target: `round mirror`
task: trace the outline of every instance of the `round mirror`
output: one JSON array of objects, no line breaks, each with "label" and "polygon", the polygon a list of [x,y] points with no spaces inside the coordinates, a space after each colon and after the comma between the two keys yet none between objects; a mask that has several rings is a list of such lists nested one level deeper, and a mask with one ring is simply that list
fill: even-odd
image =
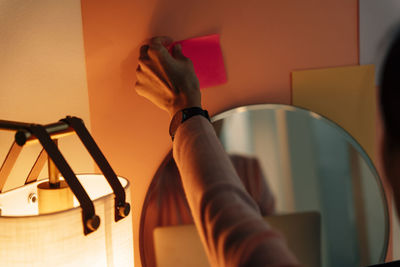
[{"label": "round mirror", "polygon": [[[366,266],[383,262],[386,255],[389,229],[387,201],[378,174],[372,162],[360,145],[349,134],[336,124],[313,112],[291,106],[266,104],[246,106],[230,110],[213,117],[213,126],[247,190],[257,203],[262,214],[270,224],[284,234],[290,248],[306,267],[313,262],[318,266]],[[156,266],[156,255],[154,247],[154,229],[168,226],[192,224],[193,222],[180,179],[178,170],[170,152],[164,160],[155,175],[147,193],[142,213],[140,229],[140,241],[141,257],[143,266]],[[186,253],[180,250],[181,255]]]}]

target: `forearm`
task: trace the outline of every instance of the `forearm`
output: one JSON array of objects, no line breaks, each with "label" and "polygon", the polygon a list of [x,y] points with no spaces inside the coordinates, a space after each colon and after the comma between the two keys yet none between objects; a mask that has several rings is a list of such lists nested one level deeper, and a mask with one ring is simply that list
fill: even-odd
[{"label": "forearm", "polygon": [[282,237],[270,228],[264,221],[256,204],[246,191],[235,171],[230,160],[219,141],[210,123],[201,116],[195,116],[181,125],[176,134],[174,144],[174,157],[181,174],[183,186],[198,230],[212,266],[236,266],[240,265],[275,266],[289,266],[297,264],[296,260],[287,247]]}]

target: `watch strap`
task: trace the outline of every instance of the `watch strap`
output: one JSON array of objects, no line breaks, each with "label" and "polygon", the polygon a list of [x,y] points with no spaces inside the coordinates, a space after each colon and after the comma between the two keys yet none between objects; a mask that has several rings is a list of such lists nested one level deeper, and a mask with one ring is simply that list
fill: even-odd
[{"label": "watch strap", "polygon": [[169,132],[172,139],[173,141],[176,132],[180,125],[181,124],[187,120],[194,116],[200,115],[204,117],[208,120],[210,121],[210,118],[207,110],[203,110],[202,108],[198,107],[193,107],[189,108],[186,108],[176,113],[172,119],[170,125]]}]

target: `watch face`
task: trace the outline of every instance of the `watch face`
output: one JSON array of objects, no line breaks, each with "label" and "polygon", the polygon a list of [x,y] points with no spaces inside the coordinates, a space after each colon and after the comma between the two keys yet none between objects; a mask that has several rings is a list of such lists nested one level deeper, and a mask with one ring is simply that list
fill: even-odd
[{"label": "watch face", "polygon": [[174,136],[177,129],[182,122],[182,117],[183,113],[182,111],[178,111],[174,116],[171,121],[170,126],[169,132],[171,136]]}]

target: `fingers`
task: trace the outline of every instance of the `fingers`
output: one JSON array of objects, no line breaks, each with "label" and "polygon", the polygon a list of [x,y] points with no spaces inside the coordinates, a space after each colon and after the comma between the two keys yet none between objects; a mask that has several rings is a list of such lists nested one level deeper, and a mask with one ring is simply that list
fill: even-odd
[{"label": "fingers", "polygon": [[160,79],[157,79],[157,75],[145,64],[139,61],[139,64],[137,69],[136,72],[137,81],[140,83],[142,83],[145,81],[153,80],[156,81]]},{"label": "fingers", "polygon": [[171,45],[172,41],[172,39],[168,37],[163,36],[161,37],[155,37],[150,40],[149,47],[147,51],[147,53],[150,59],[167,64],[171,64],[173,59],[168,50],[167,47]]},{"label": "fingers", "polygon": [[141,60],[140,59],[138,63],[137,76],[143,75],[150,76],[164,83],[165,84],[167,84],[164,79],[163,74],[161,71],[148,65],[149,62],[148,62]]},{"label": "fingers", "polygon": [[138,81],[136,81],[135,86],[134,88],[137,94],[141,96],[144,96],[146,89],[145,91],[145,86],[143,85],[144,84]]},{"label": "fingers", "polygon": [[140,50],[140,54],[139,59],[142,60],[148,60],[149,58],[148,53],[149,45],[146,44],[146,45],[141,46]]},{"label": "fingers", "polygon": [[159,37],[154,37],[151,39],[150,40],[150,45],[161,45],[165,47],[166,47],[172,44],[173,41],[172,38],[171,38],[167,36],[157,36]]},{"label": "fingers", "polygon": [[[141,60],[139,60],[139,64],[136,71],[137,80],[140,82],[145,81],[151,81],[151,82],[147,84],[152,84],[155,86],[161,86],[167,88],[171,88],[172,86],[170,82],[168,82],[168,79],[165,79],[164,75],[156,69],[155,69],[148,65],[145,61]],[[151,86],[148,86],[148,89],[151,89]]]},{"label": "fingers", "polygon": [[173,41],[172,38],[165,36],[161,36],[159,37],[154,37],[150,39],[149,43],[142,46],[141,45],[140,51],[140,55],[139,59],[144,61],[150,59],[162,62],[167,62],[172,59],[172,58],[169,53],[167,47],[171,45]]},{"label": "fingers", "polygon": [[160,45],[150,45],[148,50],[147,53],[149,58],[157,62],[165,62],[167,63],[172,61],[170,60],[173,60],[172,56],[170,55],[168,51],[164,46]]},{"label": "fingers", "polygon": [[149,86],[146,81],[140,82],[142,81],[137,81],[135,85],[135,90],[137,94],[147,99],[159,107],[160,108],[169,111],[168,108],[170,104],[166,99],[168,99],[172,97],[170,92],[166,91],[153,90],[149,90]]},{"label": "fingers", "polygon": [[188,58],[184,56],[182,52],[182,48],[180,44],[176,44],[172,49],[172,53],[173,57],[179,60],[188,60]]},{"label": "fingers", "polygon": [[137,71],[141,71],[145,73],[153,73],[154,71],[146,64],[146,60],[139,59],[138,64],[138,66]]}]

